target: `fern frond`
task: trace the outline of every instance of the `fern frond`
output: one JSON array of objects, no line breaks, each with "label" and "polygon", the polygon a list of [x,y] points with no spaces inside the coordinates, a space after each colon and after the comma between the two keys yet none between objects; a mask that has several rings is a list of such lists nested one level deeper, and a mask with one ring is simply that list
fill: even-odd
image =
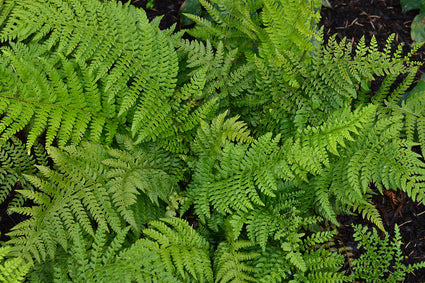
[{"label": "fern frond", "polygon": [[370,105],[363,108],[359,108],[352,112],[348,109],[344,108],[339,111],[335,111],[328,119],[328,121],[316,128],[308,127],[304,130],[300,130],[303,142],[309,143],[311,147],[324,148],[335,155],[339,155],[337,148],[338,145],[345,147],[345,143],[344,140],[355,141],[351,134],[359,135],[358,129],[363,128],[363,125],[369,121],[375,113],[376,109],[376,105]]},{"label": "fern frond", "polygon": [[186,221],[176,218],[165,218],[160,221],[154,221],[150,223],[150,228],[143,230],[144,234],[151,239],[155,245],[151,249],[159,254],[162,262],[166,265],[166,269],[184,280],[191,279],[202,282],[208,282],[212,281],[213,277],[208,250],[209,246],[208,242],[197,233]]},{"label": "fern frond", "polygon": [[[166,167],[166,163],[161,165],[159,160],[152,160],[148,152],[140,150],[132,152],[114,149],[110,149],[108,153],[110,157],[102,160],[102,164],[107,166],[107,172],[105,176],[107,179],[106,185],[109,191],[112,195],[112,200],[118,211],[124,218],[129,223],[134,227],[139,226],[135,220],[132,210],[129,209],[137,203],[138,194],[143,193],[147,195],[153,203],[159,206],[158,200],[167,201],[172,191],[178,191],[177,179],[162,169]],[[168,158],[164,158],[163,162],[169,162]]]},{"label": "fern frond", "polygon": [[[10,47],[4,47],[1,55],[4,59],[0,69],[4,77],[0,85],[5,103],[1,113],[6,114],[0,125],[0,133],[3,141],[29,124],[27,145],[30,149],[35,140],[46,131],[46,145],[57,143],[62,146],[70,143],[76,145],[85,140],[110,144],[119,129],[129,130],[138,143],[160,139],[162,146],[175,152],[187,152],[186,140],[181,137],[188,135],[199,122],[215,111],[213,98],[200,103],[193,103],[190,94],[197,97],[205,84],[203,77],[195,78],[198,90],[187,93],[184,102],[175,98],[178,64],[178,58],[173,45],[177,40],[169,40],[169,31],[160,31],[154,23],[149,23],[145,13],[128,5],[124,7],[112,2],[100,3],[96,0],[70,1],[69,5],[55,0],[43,1],[20,1],[10,12],[6,26],[0,32],[0,38],[10,41]],[[175,110],[179,104],[189,110],[186,114]],[[29,37],[32,44],[23,44]],[[114,32],[107,31],[114,26]],[[198,110],[193,106],[202,106]]]},{"label": "fern frond", "polygon": [[139,240],[129,246],[127,238],[129,227],[124,228],[123,230],[115,234],[108,233],[105,226],[100,225],[97,229],[94,237],[84,234],[82,229],[78,226],[72,231],[71,236],[73,243],[68,254],[58,254],[54,262],[48,261],[41,264],[36,264],[27,278],[32,282],[39,282],[59,280],[63,282],[103,282],[112,280],[122,282],[181,282],[178,278],[174,276],[165,269],[165,264],[161,262],[160,255],[150,250],[144,240]]},{"label": "fern frond", "polygon": [[8,209],[15,207],[21,207],[26,199],[25,195],[17,194],[13,194],[13,189],[23,189],[31,191],[35,191],[33,185],[25,178],[24,174],[36,174],[38,171],[35,165],[47,165],[47,159],[45,150],[37,143],[31,155],[27,154],[24,144],[16,137],[12,136],[8,142],[0,146],[0,174],[1,178],[0,187],[0,203],[4,203],[7,198],[11,195],[15,195],[9,200]]},{"label": "fern frond", "polygon": [[401,237],[399,227],[395,226],[393,239],[390,241],[388,233],[385,234],[385,238],[381,239],[376,232],[376,230],[368,231],[367,227],[362,227],[358,225],[354,225],[354,239],[359,242],[358,246],[364,248],[365,252],[360,255],[361,256],[353,261],[353,274],[349,277],[350,281],[357,279],[362,279],[368,282],[384,281],[389,282],[398,282],[403,281],[408,271],[418,268],[424,267],[423,263],[413,266],[408,267],[401,263],[402,258],[401,247]]},{"label": "fern frond", "polygon": [[28,273],[31,267],[30,263],[25,263],[24,259],[18,257],[5,259],[5,258],[11,250],[11,246],[4,246],[0,248],[0,281],[14,283],[23,282],[27,273]]},{"label": "fern frond", "polygon": [[219,243],[214,255],[214,260],[215,282],[256,282],[256,279],[251,275],[256,272],[256,269],[252,266],[246,263],[259,256],[259,254],[240,251],[243,249],[251,247],[253,244],[249,241],[236,240],[238,241],[224,242]]},{"label": "fern frond", "polygon": [[[176,177],[181,174],[178,159],[157,148],[148,148],[143,149],[122,138],[118,141],[133,151],[114,149],[107,150],[104,146],[89,144],[84,144],[79,147],[69,146],[60,150],[53,147],[49,148],[49,155],[55,163],[56,171],[44,166],[36,166],[43,176],[24,175],[39,191],[23,190],[18,191],[25,197],[32,200],[36,205],[32,207],[22,208],[14,208],[12,211],[32,216],[31,218],[20,223],[9,233],[12,238],[9,243],[15,245],[13,252],[18,252],[24,255],[28,260],[33,256],[37,261],[45,260],[47,255],[54,257],[57,243],[66,251],[70,240],[68,231],[73,229],[78,223],[86,234],[94,236],[96,225],[103,225],[108,229],[117,232],[121,231],[124,223],[129,223],[134,231],[139,231],[142,225],[153,218],[157,219],[160,213],[154,205],[162,207],[162,217],[165,212],[165,204],[170,202],[168,198],[173,190],[178,191],[177,181]],[[144,203],[153,210],[145,215],[139,214],[144,211],[135,207]],[[159,200],[163,201],[160,205]]]}]

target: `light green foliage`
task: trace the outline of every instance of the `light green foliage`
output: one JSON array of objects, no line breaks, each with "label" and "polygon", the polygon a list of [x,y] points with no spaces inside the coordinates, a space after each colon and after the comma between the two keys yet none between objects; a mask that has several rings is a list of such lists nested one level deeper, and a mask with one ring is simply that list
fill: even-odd
[{"label": "light green foliage", "polygon": [[352,279],[358,279],[365,280],[365,282],[402,282],[407,274],[417,269],[425,267],[425,262],[417,263],[412,265],[406,266],[401,263],[403,258],[401,250],[401,237],[399,227],[395,225],[393,238],[390,242],[390,237],[387,232],[384,239],[381,239],[374,228],[371,233],[366,227],[362,227],[357,225],[358,226],[354,226],[354,238],[358,243],[358,249],[363,248],[364,252],[360,256],[352,262],[353,268],[353,273],[351,276]]},{"label": "light green foliage", "polygon": [[212,269],[210,265],[209,248],[209,243],[202,237],[185,221],[178,218],[166,218],[161,221],[154,221],[150,223],[150,227],[142,232],[149,238],[153,240],[149,245],[150,249],[157,252],[160,256],[161,261],[165,264],[168,271],[176,274],[185,281],[189,278],[193,278],[189,281],[204,282],[211,282],[213,278]]},{"label": "light green foliage", "polygon": [[[198,24],[189,32],[201,40],[182,40],[182,32],[173,33],[173,29],[159,30],[159,17],[149,22],[144,11],[112,1],[84,0],[4,0],[0,5],[0,202],[5,202],[12,191],[17,194],[8,210],[28,216],[8,233],[6,264],[25,266],[15,274],[33,282],[340,282],[351,280],[339,272],[344,258],[330,249],[328,244],[336,234],[338,213],[357,212],[383,230],[382,218],[370,202],[372,184],[382,193],[383,189],[400,189],[417,202],[424,199],[425,163],[411,150],[413,146],[425,146],[424,91],[403,94],[412,83],[418,64],[410,59],[419,44],[405,57],[401,57],[402,47],[392,48],[394,36],[389,37],[383,51],[379,51],[376,40],[362,38],[355,48],[344,39],[339,41],[333,36],[322,46],[322,33],[317,27],[320,1],[258,0],[233,0],[199,1],[210,15],[204,18],[186,15]],[[369,86],[378,76],[383,78],[378,91],[373,94]],[[393,251],[384,244],[381,251]],[[375,237],[370,246],[381,242]],[[402,77],[401,83],[392,87]]]},{"label": "light green foliage", "polygon": [[23,258],[19,257],[6,258],[11,248],[10,246],[4,246],[0,248],[0,282],[7,282],[14,283],[23,282],[25,276],[28,272],[31,267],[31,265],[25,262]]},{"label": "light green foliage", "polygon": [[116,132],[130,132],[137,142],[161,139],[160,145],[172,151],[186,151],[181,133],[189,133],[199,122],[199,117],[203,117],[213,109],[214,101],[204,100],[205,106],[194,109],[194,103],[189,99],[189,94],[198,91],[205,83],[203,76],[196,76],[183,89],[186,93],[175,95],[178,67],[178,58],[171,43],[170,31],[160,31],[154,23],[149,23],[145,13],[130,6],[123,7],[109,0],[105,4],[92,0],[65,2],[55,0],[41,1],[16,1],[0,35],[0,40],[9,42],[6,46],[2,47],[0,113],[6,114],[0,124],[1,140],[5,141],[29,124],[27,145],[30,149],[37,138],[46,130],[46,144],[51,145],[55,141],[60,145],[71,144],[76,145],[85,140],[110,144]]}]

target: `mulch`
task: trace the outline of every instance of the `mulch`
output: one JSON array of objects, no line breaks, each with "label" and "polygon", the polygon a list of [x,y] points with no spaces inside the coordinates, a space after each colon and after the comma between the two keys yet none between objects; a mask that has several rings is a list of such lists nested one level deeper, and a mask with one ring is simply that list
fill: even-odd
[{"label": "mulch", "polygon": [[[345,38],[355,44],[364,35],[367,41],[374,35],[380,47],[384,46],[387,38],[392,33],[396,34],[395,39],[396,44],[405,43],[407,52],[412,44],[410,33],[410,25],[418,11],[402,12],[399,0],[338,0],[330,0],[331,8],[321,8],[322,19],[318,26],[323,26],[326,38],[334,34],[341,40]],[[373,195],[372,202],[381,214],[386,231],[393,233],[395,223],[400,227],[402,238],[402,249],[405,264],[409,264],[425,260],[425,206],[421,203],[414,202],[407,197],[406,193],[398,191],[397,192],[387,191],[383,194]],[[148,19],[152,19],[158,16],[163,16],[159,28],[166,29],[176,22],[178,31],[182,28],[180,22],[179,11],[184,1],[180,0],[154,0],[155,9],[147,10]],[[349,215],[342,215],[338,217],[341,224],[338,237],[340,246],[353,247],[352,253],[355,257],[358,253],[353,237],[352,224],[373,225],[360,217]],[[4,234],[20,220],[19,216],[7,215],[5,210],[7,202],[0,205],[0,232],[3,240]],[[404,282],[425,282],[425,269],[417,271],[413,274],[409,274]],[[419,61],[425,62],[425,48],[421,48],[414,58]],[[130,2],[137,7],[146,8],[147,0],[135,0]],[[346,272],[350,273],[349,254],[344,268]],[[416,78],[425,72],[425,68],[421,67]]]}]

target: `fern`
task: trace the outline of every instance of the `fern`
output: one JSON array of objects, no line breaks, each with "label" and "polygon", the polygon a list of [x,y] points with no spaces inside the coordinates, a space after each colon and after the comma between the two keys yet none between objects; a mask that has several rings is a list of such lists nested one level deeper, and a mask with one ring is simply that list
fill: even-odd
[{"label": "fern", "polygon": [[47,262],[43,264],[36,264],[30,274],[28,279],[32,282],[43,282],[47,281],[52,282],[60,281],[65,282],[103,282],[111,280],[123,282],[179,282],[179,280],[170,273],[165,270],[165,266],[160,260],[159,255],[149,250],[147,245],[141,240],[136,242],[128,247],[128,243],[125,237],[129,229],[129,226],[113,236],[107,232],[106,226],[99,226],[94,237],[83,233],[83,230],[77,226],[72,232],[72,237],[73,244],[68,253],[57,253],[55,262]]},{"label": "fern", "polygon": [[[158,30],[154,23],[149,23],[145,14],[136,8],[109,2],[102,4],[95,0],[74,1],[69,5],[53,0],[49,1],[19,1],[13,8],[0,35],[0,40],[9,42],[9,46],[3,47],[1,68],[2,78],[0,85],[2,101],[1,113],[7,115],[0,123],[1,138],[3,142],[29,124],[27,146],[29,151],[36,139],[46,131],[46,145],[51,145],[56,141],[59,145],[78,144],[83,140],[110,144],[118,130],[124,127],[138,143],[146,141],[160,139],[163,147],[178,152],[187,151],[182,136],[192,130],[199,122],[199,118],[204,118],[214,110],[215,100],[206,99],[204,106],[195,109],[191,99],[206,84],[202,76],[197,76],[182,88],[186,97],[175,96],[178,65],[178,58],[167,32]],[[107,31],[114,26],[113,34]],[[28,39],[30,44],[22,44]]]},{"label": "fern", "polygon": [[[21,207],[26,199],[23,195],[16,194],[15,196],[13,191],[15,188],[33,191],[34,189],[33,185],[25,178],[25,174],[37,174],[36,164],[43,165],[47,165],[47,161],[46,154],[43,148],[38,144],[34,148],[33,155],[27,155],[23,144],[17,137],[13,137],[6,143],[0,147],[0,160],[1,164],[0,173],[1,178],[0,187],[0,203],[4,203],[9,198],[11,199],[8,204],[8,208]],[[9,197],[14,194],[13,198]]]},{"label": "fern", "polygon": [[5,258],[11,250],[11,246],[4,246],[0,248],[0,280],[3,282],[23,282],[25,275],[29,272],[30,264],[25,263],[24,259],[20,257],[5,259]]},{"label": "fern", "polygon": [[354,226],[354,234],[355,240],[359,242],[358,247],[363,247],[365,251],[360,256],[360,257],[352,262],[353,266],[353,274],[351,275],[351,279],[362,279],[366,282],[399,282],[403,280],[407,273],[411,272],[417,269],[425,267],[425,262],[417,263],[412,265],[406,266],[401,263],[402,257],[400,248],[401,246],[401,237],[399,228],[396,224],[394,231],[394,239],[390,242],[389,236],[387,233],[384,239],[379,238],[374,228],[371,233],[366,227]]},{"label": "fern", "polygon": [[[49,148],[49,154],[56,166],[55,170],[42,166],[37,167],[44,177],[25,176],[39,191],[19,190],[21,194],[34,201],[38,205],[31,207],[14,208],[12,210],[32,217],[15,226],[13,231],[8,234],[14,238],[9,243],[16,245],[15,249],[24,255],[27,260],[33,256],[37,261],[45,260],[48,254],[53,259],[57,244],[67,251],[70,237],[67,231],[79,224],[85,233],[94,236],[96,225],[103,225],[110,228],[117,233],[122,230],[125,222],[129,223],[134,231],[140,231],[143,224],[152,219],[148,214],[137,214],[145,211],[135,205],[145,204],[145,209],[149,208],[156,212],[155,204],[162,207],[164,216],[165,210],[165,203],[169,202],[168,198],[172,191],[177,189],[177,179],[161,169],[171,168],[178,171],[178,160],[163,154],[156,149],[152,149],[152,154],[136,147],[122,137],[120,141],[133,151],[106,150],[103,146],[86,144],[78,148],[70,146],[63,149]],[[145,217],[145,221],[140,222]],[[159,203],[160,198],[163,202]]]},{"label": "fern", "polygon": [[404,130],[407,140],[414,142],[420,142],[421,148],[425,148],[425,129],[424,125],[425,123],[423,107],[424,103],[425,96],[423,90],[422,92],[419,87],[416,89],[414,89],[406,95],[407,99],[401,100],[401,105],[394,103],[389,104],[389,108],[397,113],[404,115],[404,121],[405,125]]},{"label": "fern", "polygon": [[[28,271],[27,280],[37,282],[100,282],[104,281],[145,282],[292,282],[339,282],[352,280],[339,272],[344,259],[328,246],[336,232],[329,223],[338,225],[337,214],[354,210],[383,229],[380,215],[370,202],[372,184],[382,193],[384,189],[400,189],[414,200],[423,201],[424,163],[410,148],[424,144],[422,92],[405,95],[419,63],[410,60],[418,45],[405,58],[401,56],[402,47],[392,50],[393,35],[389,37],[383,52],[379,51],[376,40],[361,39],[356,48],[332,36],[323,47],[322,32],[317,27],[319,1],[200,0],[211,18],[188,16],[198,24],[189,33],[205,41],[181,39],[183,32],[173,33],[173,29],[159,30],[159,17],[150,22],[143,11],[111,1],[83,0],[4,0],[0,5],[0,158],[3,179],[0,202],[16,192],[18,196],[9,211],[26,215],[28,219],[16,225],[9,233],[7,261],[26,266],[17,272],[17,278]],[[376,93],[371,92],[370,85],[378,77],[385,77]],[[393,84],[403,77],[398,88]]]},{"label": "fern", "polygon": [[166,265],[166,269],[170,272],[177,275],[184,280],[192,279],[201,282],[212,281],[213,276],[210,264],[209,251],[209,243],[204,239],[195,231],[190,227],[186,221],[176,218],[166,218],[161,221],[154,221],[150,223],[151,228],[145,229],[143,233],[154,241],[145,244],[153,251],[157,252],[160,256],[162,262]]},{"label": "fern", "polygon": [[249,241],[231,241],[229,242],[221,242],[217,248],[214,256],[215,282],[256,282],[255,278],[249,275],[249,273],[255,273],[255,268],[244,263],[245,262],[251,260],[260,255],[255,253],[249,252],[243,252],[239,250],[251,247],[252,243]]}]

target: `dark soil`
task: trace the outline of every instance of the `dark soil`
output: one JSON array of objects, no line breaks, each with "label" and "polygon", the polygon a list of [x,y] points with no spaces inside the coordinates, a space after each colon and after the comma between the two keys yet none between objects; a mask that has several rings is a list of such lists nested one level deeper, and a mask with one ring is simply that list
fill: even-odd
[{"label": "dark soil", "polygon": [[[151,1],[145,0],[132,0],[131,4],[138,8],[142,8],[146,11],[147,15],[150,20],[158,16],[163,16],[160,23],[160,29],[166,29],[170,27],[175,23],[177,24],[176,29],[181,31],[181,28],[179,12],[185,0],[154,0],[154,9],[146,9],[146,4]],[[124,3],[128,2],[128,0],[118,0]]]},{"label": "dark soil", "polygon": [[[340,1],[330,0],[331,8],[321,8],[322,20],[319,25],[324,27],[325,38],[336,33],[339,40],[345,38],[355,44],[364,35],[367,41],[374,35],[380,46],[384,46],[389,35],[395,33],[395,44],[405,43],[407,51],[413,43],[410,34],[410,26],[417,11],[402,13],[399,0],[346,0]],[[402,238],[402,244],[404,263],[409,264],[425,260],[425,206],[421,203],[416,203],[409,199],[405,193],[386,191],[384,195],[376,194],[372,199],[375,206],[381,213],[386,230],[393,233],[395,223],[400,227]],[[154,0],[154,9],[146,10],[149,19],[159,16],[163,16],[159,27],[165,29],[177,22],[176,29],[181,30],[179,11],[184,0]],[[359,217],[342,215],[338,218],[342,224],[339,231],[340,246],[353,247],[353,256],[356,256],[357,252],[353,238],[353,230],[350,224],[365,224],[369,226],[374,226]],[[10,216],[6,214],[7,201],[0,206],[0,231],[2,235],[1,240],[5,240],[4,233],[22,219],[16,214]],[[407,276],[405,282],[425,282],[425,268]],[[419,61],[425,62],[425,48],[421,48],[414,58]],[[135,0],[130,3],[137,7],[146,8],[147,0]],[[349,273],[350,267],[348,260],[344,268]],[[423,66],[418,73],[418,78],[424,71]]]}]

